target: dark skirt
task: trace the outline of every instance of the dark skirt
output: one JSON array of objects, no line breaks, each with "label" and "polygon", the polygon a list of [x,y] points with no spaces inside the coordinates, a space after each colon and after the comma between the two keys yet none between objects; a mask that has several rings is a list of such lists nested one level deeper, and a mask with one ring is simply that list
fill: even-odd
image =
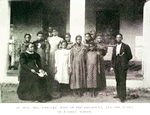
[{"label": "dark skirt", "polygon": [[24,100],[30,100],[37,101],[35,100],[40,101],[47,100],[51,100],[51,98],[49,94],[48,95],[46,80],[45,78],[41,78],[37,76],[39,78],[37,79],[33,79],[35,80],[29,79],[31,80],[23,79],[24,78],[20,79],[20,81],[19,86],[17,90],[17,92],[19,99]]}]

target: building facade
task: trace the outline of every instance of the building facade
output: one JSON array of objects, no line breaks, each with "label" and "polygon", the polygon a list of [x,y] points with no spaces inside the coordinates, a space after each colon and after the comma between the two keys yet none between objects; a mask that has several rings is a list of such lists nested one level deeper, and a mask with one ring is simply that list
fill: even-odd
[{"label": "building facade", "polygon": [[[6,0],[4,1],[0,1],[0,11],[1,15],[0,20],[1,25],[0,27],[1,31],[0,32],[3,37],[1,48],[3,56],[1,60],[5,60],[2,67],[2,73],[1,81],[3,82],[7,81],[8,78],[6,74],[7,70],[8,62],[8,42],[10,38],[10,34],[12,35],[14,40],[13,44],[20,44],[23,40],[24,34],[29,33],[33,36],[32,37],[31,41],[36,40],[36,33],[39,31],[47,31],[48,27],[51,27],[58,30],[60,36],[64,37],[65,33],[71,33],[71,39],[74,43],[75,39],[75,36],[81,34],[84,39],[84,34],[92,30],[96,30],[96,32],[104,37],[105,41],[108,46],[108,52],[106,56],[105,55],[105,60],[110,60],[112,52],[112,46],[114,43],[114,38],[117,33],[123,33],[123,42],[129,44],[133,53],[133,59],[130,61],[135,61],[142,62],[143,75],[144,77],[143,83],[150,83],[150,79],[148,76],[150,65],[148,60],[150,56],[149,51],[149,43],[148,39],[150,36],[148,31],[150,28],[149,23],[150,25],[149,19],[150,20],[149,14],[150,6],[150,0],[140,0]],[[14,64],[18,59],[17,54],[14,53]],[[146,87],[150,87],[147,84]],[[14,79],[13,77],[9,79]]]}]

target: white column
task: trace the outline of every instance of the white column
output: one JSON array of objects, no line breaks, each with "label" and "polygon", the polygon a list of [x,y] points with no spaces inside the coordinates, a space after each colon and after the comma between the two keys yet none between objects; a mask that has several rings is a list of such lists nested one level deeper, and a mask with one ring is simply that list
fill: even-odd
[{"label": "white column", "polygon": [[150,1],[147,1],[144,6],[144,12],[143,16],[144,14],[143,21],[143,39],[144,45],[143,43],[144,47],[144,51],[143,49],[144,53],[143,58],[144,66],[143,64],[144,70],[144,86],[146,87],[150,87]]},{"label": "white column", "polygon": [[75,41],[75,36],[78,35],[82,35],[80,36],[84,37],[85,29],[85,1],[87,0],[70,0],[70,27],[71,41],[75,42],[73,41]]},{"label": "white column", "polygon": [[0,83],[4,82],[3,81],[6,76],[7,69],[8,53],[8,43],[10,35],[10,7],[8,1],[9,0],[0,0],[0,36],[1,34],[0,39],[0,56],[1,54],[0,59]]}]

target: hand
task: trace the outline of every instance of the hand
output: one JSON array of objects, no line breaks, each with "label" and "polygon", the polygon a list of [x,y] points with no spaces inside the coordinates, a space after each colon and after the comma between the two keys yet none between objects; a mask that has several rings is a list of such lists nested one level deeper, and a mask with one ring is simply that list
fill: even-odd
[{"label": "hand", "polygon": [[35,73],[37,72],[33,69],[31,69],[31,72]]},{"label": "hand", "polygon": [[43,69],[39,69],[40,74],[41,73],[44,73],[44,70]]},{"label": "hand", "polygon": [[47,72],[45,72],[42,68],[41,70],[40,68],[39,73],[43,73],[44,75],[48,75]]},{"label": "hand", "polygon": [[111,68],[110,67],[110,71],[113,71],[115,69]]}]

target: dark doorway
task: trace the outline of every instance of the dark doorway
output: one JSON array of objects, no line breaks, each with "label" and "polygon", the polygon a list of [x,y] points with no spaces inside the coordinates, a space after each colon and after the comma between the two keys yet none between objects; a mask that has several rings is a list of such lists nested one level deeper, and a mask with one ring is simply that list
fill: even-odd
[{"label": "dark doorway", "polygon": [[65,19],[66,15],[66,14],[62,12],[58,11],[54,9],[53,11],[45,11],[44,9],[45,13],[44,11],[43,24],[43,30],[46,31],[48,30],[48,27],[52,27],[54,29],[58,31],[60,37],[64,38],[66,31],[66,25],[65,27],[66,23],[66,17]]},{"label": "dark doorway", "polygon": [[119,14],[117,10],[100,10],[102,11],[97,11],[96,14],[96,29],[97,33],[103,36],[106,44],[110,45],[114,44],[114,38],[117,33],[119,33]]}]

